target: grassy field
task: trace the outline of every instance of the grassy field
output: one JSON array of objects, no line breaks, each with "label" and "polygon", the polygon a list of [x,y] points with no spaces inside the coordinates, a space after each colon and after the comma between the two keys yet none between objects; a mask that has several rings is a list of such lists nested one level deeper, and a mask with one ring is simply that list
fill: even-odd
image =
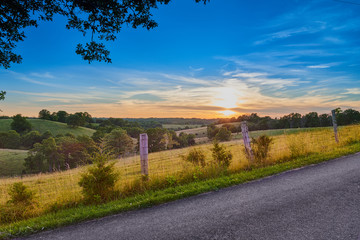
[{"label": "grassy field", "polygon": [[[28,119],[28,120],[31,124],[33,126],[33,130],[39,131],[41,134],[47,131],[48,130],[55,136],[59,134],[63,134],[70,133],[74,134],[76,136],[83,135],[92,136],[92,135],[95,131],[95,130],[88,128],[81,127],[77,128],[69,128],[66,124],[58,122],[44,120],[42,119]],[[0,131],[7,131],[11,130],[10,123],[11,125],[12,119],[0,119]]]},{"label": "grassy field", "polygon": [[197,127],[199,128],[188,129],[180,130],[175,132],[179,135],[182,132],[189,134],[193,134],[197,136],[195,137],[203,137],[207,136],[207,127]]},{"label": "grassy field", "polygon": [[[281,129],[263,130],[253,131],[249,132],[250,137],[254,137],[255,138],[262,135],[272,136],[276,136],[286,134],[291,134],[300,132],[313,131],[317,129],[323,129],[321,128],[295,128],[291,129]],[[207,127],[200,127],[196,128],[190,129],[175,131],[178,135],[182,132],[189,134],[193,134],[200,139],[196,142],[203,143],[207,141],[208,141],[207,136]],[[242,135],[240,131],[239,133],[233,133],[233,139],[241,139]],[[333,127],[328,127],[326,128],[322,128],[325,129],[330,129]],[[231,124],[238,125],[239,125],[239,123],[233,123]],[[216,126],[221,127],[222,123]]]},{"label": "grassy field", "polygon": [[27,151],[22,150],[4,149],[0,149],[0,178],[6,176],[12,176],[16,175],[19,176],[24,168],[23,163],[24,165],[24,159],[25,159],[27,155]]},{"label": "grassy field", "polygon": [[[86,167],[79,168],[50,174],[41,174],[28,176],[21,179],[17,177],[0,179],[0,204],[4,204],[9,198],[7,191],[10,185],[16,182],[21,181],[37,193],[40,206],[39,211],[43,211],[51,206],[55,204],[62,205],[66,205],[70,203],[76,203],[81,201],[81,190],[78,184],[81,173],[85,171]],[[320,129],[289,134],[278,135],[273,137],[274,141],[267,163],[271,164],[284,161],[293,157],[304,156],[314,153],[322,153],[330,151],[339,146],[345,145],[354,141],[360,141],[360,125],[339,128],[340,144],[335,144],[333,133],[331,129]],[[184,149],[171,150],[149,154],[149,163],[150,181],[161,181],[170,177],[176,179],[176,182],[181,183],[182,179],[189,174],[192,175],[196,169],[190,164],[182,160],[182,156],[188,152],[190,148]],[[137,155],[129,157],[115,160],[117,169],[121,174],[121,178],[116,187],[125,194],[131,194],[135,187],[141,177],[140,170],[140,157]],[[241,140],[234,140],[225,144],[233,155],[233,160],[229,168],[230,173],[238,172],[249,166],[249,162],[245,156]],[[207,163],[211,162],[211,143],[197,146],[202,149],[206,155]],[[206,178],[207,174],[205,171],[202,176]]]},{"label": "grassy field", "polygon": [[[208,191],[241,183],[303,166],[320,162],[360,151],[360,125],[343,127],[339,129],[340,144],[335,143],[333,133],[330,129],[317,129],[305,132],[274,136],[274,142],[266,165],[249,168],[249,164],[244,155],[241,141],[233,141],[225,144],[233,152],[234,158],[226,174],[213,175],[206,169],[199,170],[184,162],[181,158],[189,149],[167,151],[150,154],[149,158],[150,175],[147,188],[142,191],[137,191],[140,183],[140,175],[139,156],[115,160],[117,169],[122,173],[122,178],[118,183],[117,188],[123,191],[124,195],[121,199],[101,205],[91,206],[81,205],[80,189],[77,183],[81,174],[86,168],[73,169],[69,171],[50,174],[42,174],[25,177],[20,181],[38,193],[39,208],[38,217],[7,225],[0,225],[0,232],[7,234],[21,235],[97,217],[132,209],[149,206]],[[13,183],[21,180],[18,178],[0,179],[0,197],[1,205],[8,200],[6,189]],[[211,161],[210,145],[202,145],[201,148],[206,151],[207,161]],[[55,206],[60,207],[55,212],[50,210],[49,206]],[[133,194],[126,195],[128,190],[134,190]]]}]

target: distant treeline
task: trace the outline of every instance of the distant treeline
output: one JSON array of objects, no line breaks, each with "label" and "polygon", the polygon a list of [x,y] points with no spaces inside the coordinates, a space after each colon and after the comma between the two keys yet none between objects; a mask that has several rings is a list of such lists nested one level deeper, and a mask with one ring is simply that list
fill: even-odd
[{"label": "distant treeline", "polygon": [[[91,128],[96,129],[98,125],[103,126],[113,125],[118,126],[122,128],[127,127],[137,127],[145,129],[160,127],[164,124],[187,125],[208,125],[219,120],[217,119],[210,119],[188,118],[93,118],[89,113],[85,112],[79,112],[72,114],[70,114],[65,111],[60,111],[51,113],[50,111],[44,109],[39,112],[38,118],[47,120],[60,122],[65,123],[72,127],[77,127],[82,126]],[[11,118],[3,116],[2,118]]]},{"label": "distant treeline", "polygon": [[213,123],[219,120],[220,119],[208,119],[190,118],[125,118],[123,119],[132,122],[152,122],[150,121],[158,122],[162,124],[166,124],[183,125],[208,125]]},{"label": "distant treeline", "polygon": [[[220,119],[217,123],[219,124],[235,122],[239,122],[246,121],[250,131],[258,130],[277,129],[296,128],[319,127],[323,127],[332,126],[332,119],[331,114],[320,114],[320,115],[316,112],[311,112],[302,116],[300,113],[292,113],[283,116],[279,118],[272,118],[269,116],[261,117],[256,114],[258,113],[253,113],[249,115],[242,115],[236,118],[235,117],[228,119]],[[339,108],[335,109],[336,115],[337,124],[341,126],[341,125],[345,125],[354,124],[360,123],[360,112],[356,110],[352,109],[347,109],[343,111]]]}]

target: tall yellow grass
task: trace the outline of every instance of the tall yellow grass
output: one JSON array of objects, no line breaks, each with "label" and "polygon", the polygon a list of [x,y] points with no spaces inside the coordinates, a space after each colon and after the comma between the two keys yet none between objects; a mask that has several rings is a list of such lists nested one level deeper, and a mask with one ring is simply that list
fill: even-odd
[{"label": "tall yellow grass", "polygon": [[[58,204],[63,205],[63,204],[80,202],[82,198],[81,189],[78,184],[81,174],[88,167],[79,167],[79,168],[61,172],[34,175],[22,177],[6,178],[0,179],[0,204],[5,204],[9,199],[8,190],[11,184],[21,181],[37,193],[37,199],[39,203],[39,214],[47,210],[51,205]],[[340,128],[339,133],[340,144],[336,144],[333,132],[331,128],[320,128],[298,133],[275,136],[267,162],[270,164],[280,161],[285,161],[298,156],[306,155],[312,153],[322,153],[333,149],[340,145],[345,145],[354,141],[360,141],[360,125],[353,125]],[[189,149],[182,149],[172,150],[149,154],[149,179],[164,179],[170,176],[178,176],[185,172],[191,173],[195,171],[195,167],[183,160],[181,156],[188,153]],[[121,159],[116,159],[116,169],[121,173],[121,177],[117,184],[117,188],[122,190],[137,181],[141,178],[140,165],[140,159],[139,154]],[[230,173],[240,171],[250,164],[245,156],[241,139],[224,143],[233,155],[233,159],[229,169]],[[211,152],[212,144],[196,145],[205,152],[207,162],[212,161]]]}]

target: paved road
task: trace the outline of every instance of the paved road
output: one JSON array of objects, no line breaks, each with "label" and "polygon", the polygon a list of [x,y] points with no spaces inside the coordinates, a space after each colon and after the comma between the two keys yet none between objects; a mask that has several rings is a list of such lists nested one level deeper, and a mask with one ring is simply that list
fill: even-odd
[{"label": "paved road", "polygon": [[304,239],[308,240],[313,239],[319,240],[324,239],[359,240],[360,226],[360,153],[354,155],[330,161],[319,165],[307,167],[249,183],[228,188],[218,191],[204,194],[150,208],[125,213],[54,230],[34,235],[27,239],[73,239],[77,240],[86,239],[217,239]]}]

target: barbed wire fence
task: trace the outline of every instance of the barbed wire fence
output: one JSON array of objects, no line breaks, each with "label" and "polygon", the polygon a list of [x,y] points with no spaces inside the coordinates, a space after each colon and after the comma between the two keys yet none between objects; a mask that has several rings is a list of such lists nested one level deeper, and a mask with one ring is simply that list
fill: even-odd
[{"label": "barbed wire fence", "polygon": [[[266,160],[268,164],[289,160],[300,156],[304,156],[314,153],[324,153],[353,140],[360,141],[360,125],[336,129],[335,132],[330,128],[312,129],[292,132],[284,130],[284,134],[274,136],[270,136],[273,140]],[[0,204],[4,204],[9,200],[8,191],[10,184],[21,181],[37,193],[38,201],[44,206],[52,204],[56,202],[72,202],[81,200],[81,189],[78,183],[82,173],[86,171],[87,166],[83,166],[78,168],[50,173],[41,173],[20,177],[0,178]],[[149,154],[148,157],[148,172],[149,178],[158,178],[180,174],[181,172],[194,170],[184,161],[182,156],[186,155],[189,150],[179,149],[173,149]],[[250,164],[255,160],[253,153],[250,158],[246,155],[253,152],[251,142],[251,136],[258,136],[260,132],[251,132],[246,129],[246,123],[242,123],[245,128],[240,137],[232,141],[222,143],[233,153],[233,159],[229,169],[234,172],[239,171]],[[140,152],[135,152],[124,157],[114,160],[116,168],[120,173],[119,186],[133,181],[140,178],[145,173],[141,171],[141,156]],[[211,153],[212,143],[193,146],[201,149],[205,152],[207,162],[211,162],[212,157]]]}]

